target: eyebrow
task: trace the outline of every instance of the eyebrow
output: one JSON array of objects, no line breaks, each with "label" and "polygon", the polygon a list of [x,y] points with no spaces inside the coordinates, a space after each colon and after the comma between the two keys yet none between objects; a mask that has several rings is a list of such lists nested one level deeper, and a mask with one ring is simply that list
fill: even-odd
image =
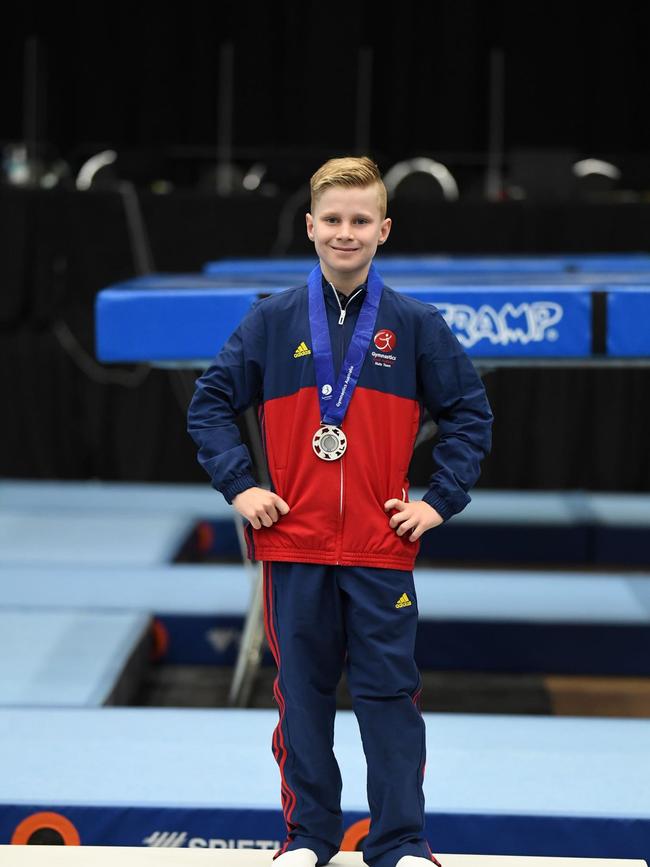
[{"label": "eyebrow", "polygon": [[[321,215],[322,217],[331,216],[339,216],[339,212],[331,210],[326,210]],[[373,218],[371,214],[364,212],[357,212],[354,216],[358,217],[362,217],[370,219]]]}]

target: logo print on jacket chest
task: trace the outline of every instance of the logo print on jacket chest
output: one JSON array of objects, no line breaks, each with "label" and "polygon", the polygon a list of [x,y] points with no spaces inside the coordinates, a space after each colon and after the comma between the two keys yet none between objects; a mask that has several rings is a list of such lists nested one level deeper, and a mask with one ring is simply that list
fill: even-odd
[{"label": "logo print on jacket chest", "polygon": [[375,333],[373,340],[375,349],[372,352],[373,361],[376,366],[391,368],[396,360],[396,355],[392,354],[396,346],[397,339],[395,333],[388,329],[381,329]]},{"label": "logo print on jacket chest", "polygon": [[296,348],[293,355],[294,358],[297,358],[312,354],[306,343],[303,341],[301,341]]}]

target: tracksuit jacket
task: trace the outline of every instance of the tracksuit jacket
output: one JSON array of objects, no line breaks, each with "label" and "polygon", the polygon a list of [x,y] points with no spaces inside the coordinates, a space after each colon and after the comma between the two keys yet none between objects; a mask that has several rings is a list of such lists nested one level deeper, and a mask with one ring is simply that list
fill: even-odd
[{"label": "tracksuit jacket", "polygon": [[[235,418],[256,402],[271,487],[291,508],[270,527],[245,525],[248,559],[413,569],[421,541],[409,542],[409,530],[400,537],[388,522],[396,510],[384,511],[384,502],[391,498],[408,501],[409,481],[406,477],[425,407],[439,428],[432,454],[435,468],[423,499],[446,521],[470,503],[469,491],[480,476],[480,462],[490,450],[493,415],[480,376],[438,309],[391,289],[384,282],[374,330],[352,399],[340,427],[347,436],[347,449],[339,460],[323,461],[313,451],[312,438],[322,424],[311,344],[307,283],[256,300],[209,367],[195,382],[196,388],[188,410],[188,432],[198,446],[197,459],[229,504],[238,493],[256,485],[249,450],[242,442]],[[335,375],[337,379],[367,289],[364,281],[347,298],[322,277]]]}]

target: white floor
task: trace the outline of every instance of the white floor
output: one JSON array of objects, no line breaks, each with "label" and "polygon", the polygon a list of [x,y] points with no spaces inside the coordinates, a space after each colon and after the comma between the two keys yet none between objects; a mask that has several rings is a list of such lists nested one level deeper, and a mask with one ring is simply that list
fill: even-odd
[{"label": "white floor", "polygon": [[[0,863],[5,867],[67,867],[71,865],[87,865],[91,867],[113,867],[118,859],[121,867],[142,867],[146,865],[161,865],[165,867],[189,867],[193,865],[231,865],[235,867],[260,867],[273,864],[273,852],[249,850],[164,849],[140,847],[99,847],[85,846],[75,847],[53,846],[0,846]],[[444,867],[648,867],[645,860],[616,859],[604,859],[558,858],[463,854],[447,854],[435,852],[436,857]],[[360,853],[340,853],[328,863],[334,867],[363,867],[364,863]]]}]

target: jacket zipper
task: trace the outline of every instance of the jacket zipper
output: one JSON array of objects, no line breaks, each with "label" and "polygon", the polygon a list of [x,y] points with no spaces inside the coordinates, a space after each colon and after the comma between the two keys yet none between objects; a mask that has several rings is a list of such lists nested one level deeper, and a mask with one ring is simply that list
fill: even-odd
[{"label": "jacket zipper", "polygon": [[[338,324],[344,328],[345,318],[348,306],[352,299],[363,291],[363,287],[347,299],[345,308],[342,307],[337,291],[331,282],[330,283],[340,309],[340,314]],[[342,539],[343,509],[343,494],[344,480],[343,467],[344,455],[340,459],[340,500],[339,523],[339,532]],[[341,346],[339,372],[342,367],[344,359],[345,342],[344,331],[341,333],[340,346]],[[338,552],[338,541],[337,543],[337,558],[336,565],[339,565]]]},{"label": "jacket zipper", "polygon": [[[358,292],[348,298],[345,309],[342,306],[338,294],[334,286],[330,282],[341,312],[338,322],[339,325],[343,325],[345,320],[346,311],[349,304],[352,299],[364,289],[357,290]],[[341,462],[340,493],[340,517],[342,520],[343,502],[343,456]],[[405,501],[405,490],[402,486],[402,500]],[[341,352],[341,357],[340,362],[342,367],[343,361],[343,352]],[[345,345],[344,340],[342,340],[342,349]]]},{"label": "jacket zipper", "polygon": [[330,283],[334,292],[335,296],[341,312],[339,317],[338,324],[343,326],[347,310],[349,304],[351,300],[363,291],[363,287],[356,293],[349,297],[345,308],[342,307],[338,294],[334,286]]}]

